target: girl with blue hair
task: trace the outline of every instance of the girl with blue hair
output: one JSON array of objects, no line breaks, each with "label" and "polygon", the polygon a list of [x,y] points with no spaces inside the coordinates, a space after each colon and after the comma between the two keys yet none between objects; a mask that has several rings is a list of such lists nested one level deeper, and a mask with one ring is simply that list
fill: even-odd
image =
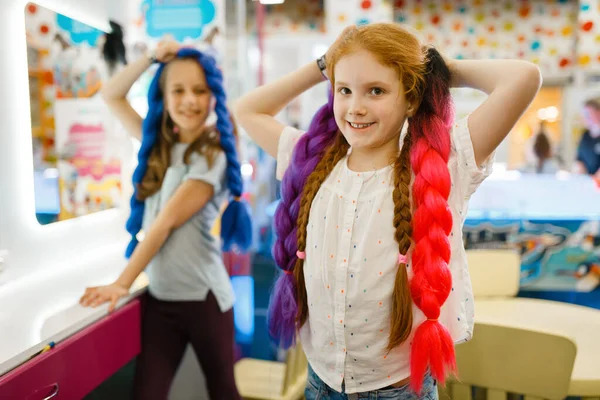
[{"label": "girl with blue hair", "polygon": [[[173,379],[188,343],[192,345],[205,375],[211,399],[239,399],[233,372],[234,353],[233,290],[223,262],[219,241],[212,236],[211,229],[223,202],[230,196],[230,202],[221,219],[222,249],[228,251],[235,248],[244,252],[251,244],[251,228],[248,207],[239,200],[242,194],[242,179],[236,148],[235,128],[227,108],[221,73],[212,57],[169,40],[162,40],[153,54],[127,66],[111,79],[103,90],[103,97],[111,110],[130,133],[141,139],[137,168],[133,175],[135,192],[131,200],[131,214],[126,227],[132,238],[126,253],[129,263],[118,279],[110,285],[88,288],[81,299],[81,305],[94,307],[110,301],[109,310],[113,310],[119,298],[127,295],[132,283],[145,268],[149,278],[142,320],[142,351],[137,363],[135,382],[135,399],[166,399]],[[143,120],[126,100],[126,94],[142,73],[154,62],[161,62],[148,91],[149,114]],[[217,117],[216,126],[207,126],[207,118],[213,108]]]}]

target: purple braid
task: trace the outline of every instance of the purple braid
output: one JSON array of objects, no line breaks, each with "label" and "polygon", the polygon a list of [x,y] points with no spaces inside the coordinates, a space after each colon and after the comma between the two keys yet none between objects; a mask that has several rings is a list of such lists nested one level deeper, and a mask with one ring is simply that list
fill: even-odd
[{"label": "purple braid", "polygon": [[273,254],[277,265],[284,273],[280,274],[274,285],[270,300],[268,314],[268,328],[271,339],[278,345],[286,349],[295,343],[298,308],[297,297],[297,282],[293,274],[294,266],[297,260],[297,221],[303,189],[307,179],[314,170],[326,151],[333,143],[338,130],[333,111],[333,95],[331,90],[328,97],[328,103],[322,106],[315,115],[307,131],[298,141],[293,151],[291,162],[283,177],[281,188],[281,200],[275,213],[275,229],[277,237],[274,247]]}]

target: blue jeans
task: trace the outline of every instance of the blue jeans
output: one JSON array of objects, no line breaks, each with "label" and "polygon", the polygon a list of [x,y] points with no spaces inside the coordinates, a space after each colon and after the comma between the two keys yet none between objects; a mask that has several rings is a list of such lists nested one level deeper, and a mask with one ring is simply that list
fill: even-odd
[{"label": "blue jeans", "polygon": [[389,388],[365,392],[346,394],[344,388],[344,384],[342,384],[342,393],[337,392],[324,383],[316,374],[309,365],[308,370],[308,379],[305,394],[306,400],[356,400],[360,399],[371,400],[415,400],[419,399],[434,400],[438,400],[437,384],[428,372],[424,379],[421,396],[414,393],[408,385],[396,388]]}]

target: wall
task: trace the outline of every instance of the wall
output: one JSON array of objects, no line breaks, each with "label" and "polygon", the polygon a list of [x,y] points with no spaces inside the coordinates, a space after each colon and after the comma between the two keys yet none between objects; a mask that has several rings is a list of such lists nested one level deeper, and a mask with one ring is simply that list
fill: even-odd
[{"label": "wall", "polygon": [[443,51],[455,58],[518,58],[528,60],[537,64],[545,75],[559,76],[571,73],[574,67],[577,29],[577,2],[573,1],[512,0],[502,1],[489,1],[477,0],[440,2],[411,0],[396,0],[394,21],[412,26],[420,33],[425,41],[440,47]]},{"label": "wall", "polygon": [[[28,78],[26,52],[24,14],[25,0],[8,2],[0,2],[0,41],[3,54],[11,55],[0,60],[0,86],[7,95],[0,110],[0,119],[3,123],[4,134],[0,135],[0,194],[0,249],[7,249],[9,252],[5,269],[0,275],[0,285],[26,275],[39,268],[58,268],[68,260],[82,253],[96,251],[123,239],[124,210],[111,210],[65,222],[42,227],[36,222],[33,189],[33,169],[31,127],[29,108]],[[110,16],[107,10],[114,0],[105,3],[92,0],[46,0],[38,2],[41,5],[96,27],[105,27]]]},{"label": "wall", "polygon": [[600,43],[600,2],[597,0],[582,0],[579,5],[578,24],[579,28],[578,32],[577,55],[577,64],[584,70],[592,73],[596,73],[600,72],[600,52],[597,47]]},{"label": "wall", "polygon": [[[322,35],[324,42],[331,42],[346,25],[380,21],[393,21],[409,25],[419,33],[424,41],[438,46],[451,56],[458,58],[521,58],[538,64],[547,79],[562,78],[572,75],[577,69],[594,74],[600,72],[600,52],[597,48],[600,43],[600,0],[592,0],[479,0],[310,0],[306,1],[286,1],[283,5],[265,6],[264,34],[268,37],[287,36],[302,33],[312,35]],[[247,30],[252,35],[256,34],[255,1],[247,0]]]}]

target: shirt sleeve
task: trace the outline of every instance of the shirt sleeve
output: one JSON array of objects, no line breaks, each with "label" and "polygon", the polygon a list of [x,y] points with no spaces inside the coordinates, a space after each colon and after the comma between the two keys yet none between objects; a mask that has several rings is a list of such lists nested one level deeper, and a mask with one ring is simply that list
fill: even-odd
[{"label": "shirt sleeve", "polygon": [[298,140],[305,132],[286,125],[283,130],[280,136],[279,141],[277,155],[276,178],[281,181],[291,161],[293,150]]},{"label": "shirt sleeve", "polygon": [[207,160],[205,156],[193,153],[192,162],[187,173],[183,179],[184,181],[190,179],[199,180],[212,185],[214,189],[214,193],[218,193],[221,191],[225,176],[227,162],[225,154],[221,150],[216,157],[211,167],[209,168]]},{"label": "shirt sleeve", "polygon": [[457,163],[457,167],[461,181],[459,184],[463,185],[465,191],[465,195],[469,197],[473,194],[482,182],[492,173],[496,150],[493,152],[481,166],[476,164],[473,145],[468,125],[468,115],[454,123],[452,130],[452,144],[456,153]]}]

